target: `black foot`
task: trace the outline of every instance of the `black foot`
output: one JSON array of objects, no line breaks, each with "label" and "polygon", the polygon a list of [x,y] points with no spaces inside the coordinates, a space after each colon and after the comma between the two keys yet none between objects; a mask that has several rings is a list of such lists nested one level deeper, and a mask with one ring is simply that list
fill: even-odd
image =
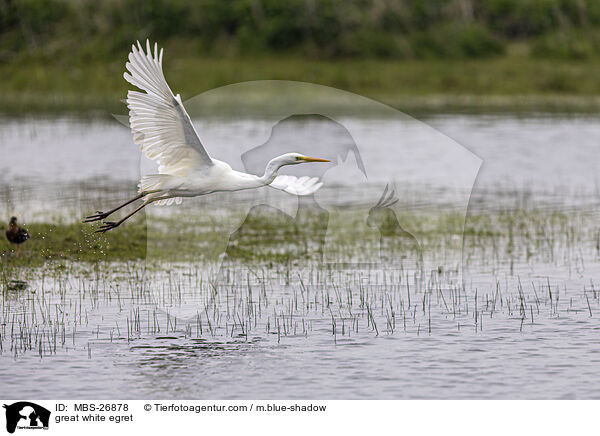
[{"label": "black foot", "polygon": [[100,226],[98,230],[95,231],[95,233],[104,233],[117,227],[121,224],[120,223],[114,222],[105,222],[104,224]]},{"label": "black foot", "polygon": [[105,213],[101,211],[97,211],[97,214],[93,215],[87,216],[83,222],[86,223],[98,221],[102,220],[109,216],[109,213]]}]

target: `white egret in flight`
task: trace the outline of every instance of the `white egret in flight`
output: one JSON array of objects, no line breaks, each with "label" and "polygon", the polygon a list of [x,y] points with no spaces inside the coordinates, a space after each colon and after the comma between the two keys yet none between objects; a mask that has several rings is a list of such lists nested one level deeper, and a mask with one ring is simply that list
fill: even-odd
[{"label": "white egret in flight", "polygon": [[317,178],[276,175],[281,166],[312,162],[329,162],[328,160],[304,156],[299,153],[286,153],[269,161],[262,176],[235,171],[227,163],[211,158],[203,146],[179,95],[174,95],[167,83],[162,70],[163,49],[159,51],[155,43],[153,54],[148,40],[145,53],[138,40],[138,46],[133,45],[123,78],[144,92],[129,90],[126,101],[129,111],[129,119],[134,141],[149,159],[155,160],[158,164],[158,174],[147,175],[142,177],[138,186],[138,195],[111,210],[86,217],[85,222],[100,221],[124,207],[142,198],[142,204],[117,222],[104,222],[96,232],[105,232],[117,227],[153,201],[160,205],[180,203],[183,197],[193,197],[223,191],[235,191],[268,186],[296,195],[310,195],[323,185]]}]

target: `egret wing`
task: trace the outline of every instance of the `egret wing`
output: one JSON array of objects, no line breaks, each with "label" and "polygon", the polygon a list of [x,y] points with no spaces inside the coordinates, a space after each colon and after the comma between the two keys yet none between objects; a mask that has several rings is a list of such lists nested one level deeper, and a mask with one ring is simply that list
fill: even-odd
[{"label": "egret wing", "polygon": [[278,175],[269,186],[276,189],[295,195],[302,196],[309,195],[317,191],[323,184],[317,177],[309,177],[305,176],[300,178],[288,175]]},{"label": "egret wing", "polygon": [[145,53],[138,40],[138,46],[133,45],[126,66],[127,72],[123,74],[126,81],[146,92],[128,91],[127,102],[129,110],[130,126],[132,130],[135,142],[149,159],[156,160],[159,165],[159,174],[185,174],[190,167],[209,167],[213,165],[212,160],[203,146],[179,95],[175,96],[167,84],[162,68],[163,49],[159,52],[156,43],[153,54],[148,40]]}]

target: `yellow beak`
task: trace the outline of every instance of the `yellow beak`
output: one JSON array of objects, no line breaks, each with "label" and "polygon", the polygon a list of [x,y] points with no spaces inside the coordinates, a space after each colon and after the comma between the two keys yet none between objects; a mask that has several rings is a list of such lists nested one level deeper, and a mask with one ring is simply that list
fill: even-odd
[{"label": "yellow beak", "polygon": [[302,155],[302,159],[308,162],[330,162],[330,160],[318,158],[303,156]]}]

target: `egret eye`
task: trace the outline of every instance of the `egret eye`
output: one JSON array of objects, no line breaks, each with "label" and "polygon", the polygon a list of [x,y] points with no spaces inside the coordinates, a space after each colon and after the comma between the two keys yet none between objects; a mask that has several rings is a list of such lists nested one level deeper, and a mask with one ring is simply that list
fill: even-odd
[{"label": "egret eye", "polygon": [[303,160],[303,157],[296,156],[295,159],[296,161],[300,161]]}]

